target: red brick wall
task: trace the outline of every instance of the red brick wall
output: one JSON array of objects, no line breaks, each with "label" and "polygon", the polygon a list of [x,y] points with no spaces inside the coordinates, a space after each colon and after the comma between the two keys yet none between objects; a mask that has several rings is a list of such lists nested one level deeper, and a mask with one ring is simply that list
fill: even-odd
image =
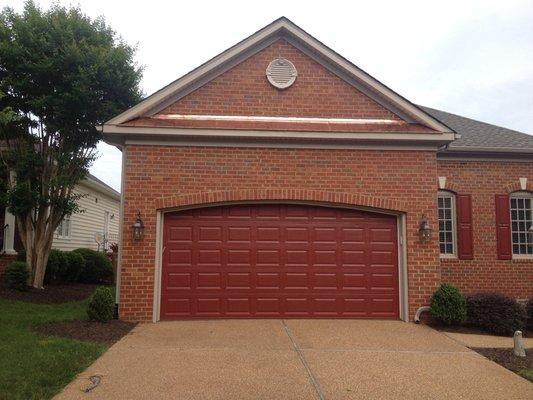
[{"label": "red brick wall", "polygon": [[522,298],[533,297],[533,260],[513,260],[507,261],[497,260],[496,243],[495,194],[506,194],[509,187],[519,188],[519,177],[527,177],[529,182],[533,182],[533,163],[490,162],[474,161],[464,162],[439,160],[437,164],[438,176],[446,177],[447,187],[458,193],[472,194],[474,254],[474,260],[442,259],[441,264],[442,281],[453,283],[467,293],[473,293],[483,291],[490,291],[499,292],[515,298]]},{"label": "red brick wall", "polygon": [[[156,209],[183,205],[223,201],[277,199],[281,200],[292,199],[352,204],[394,209],[407,213],[409,282],[410,316],[421,305],[425,305],[440,280],[437,242],[421,244],[418,239],[418,223],[422,214],[426,214],[434,227],[436,215],[437,166],[435,153],[430,151],[410,152],[405,151],[284,149],[153,146],[128,145],[124,151],[126,163],[124,195],[125,199],[122,266],[120,296],[120,315],[122,319],[147,321],[152,319],[156,225]],[[138,209],[145,223],[145,238],[138,243],[131,240],[131,228]]]},{"label": "red brick wall", "polygon": [[14,255],[9,255],[4,254],[0,255],[0,279],[2,279],[7,265],[14,261],[16,258],[16,256]]},{"label": "red brick wall", "polygon": [[[284,40],[279,40],[180,100],[161,112],[161,114],[189,114],[265,116],[283,116],[349,118],[400,119],[395,114],[378,104],[307,56]],[[298,72],[298,76],[294,84],[287,90],[278,90],[268,83],[266,76],[266,68],[272,60],[280,57],[289,59],[295,66]]]}]

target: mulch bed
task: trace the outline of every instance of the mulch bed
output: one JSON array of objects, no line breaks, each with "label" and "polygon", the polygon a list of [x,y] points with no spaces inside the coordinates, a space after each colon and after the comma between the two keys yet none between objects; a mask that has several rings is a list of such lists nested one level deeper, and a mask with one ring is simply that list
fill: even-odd
[{"label": "mulch bed", "polygon": [[512,349],[504,348],[471,348],[473,350],[489,359],[514,372],[526,369],[533,369],[533,349],[526,349],[526,357],[524,358],[515,356]]},{"label": "mulch bed", "polygon": [[98,285],[92,284],[68,283],[70,284],[54,285],[49,285],[42,289],[36,289],[29,286],[27,291],[21,291],[10,289],[1,284],[0,285],[0,297],[12,300],[41,304],[56,304],[83,300],[92,295]]},{"label": "mulch bed", "polygon": [[91,341],[110,345],[114,343],[130,332],[136,325],[135,323],[117,320],[112,320],[106,323],[76,320],[72,321],[53,322],[34,326],[33,329],[36,332],[47,335],[52,336],[66,337],[83,341]]}]

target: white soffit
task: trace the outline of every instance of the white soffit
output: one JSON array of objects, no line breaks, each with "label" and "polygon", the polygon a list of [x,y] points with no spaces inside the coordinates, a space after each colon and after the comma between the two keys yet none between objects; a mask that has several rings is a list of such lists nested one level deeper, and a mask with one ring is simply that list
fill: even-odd
[{"label": "white soffit", "polygon": [[320,42],[286,18],[282,17],[192,71],[151,95],[138,104],[108,121],[104,125],[117,125],[142,116],[149,112],[184,88],[193,84],[210,73],[223,69],[224,64],[228,63],[244,53],[249,51],[255,46],[274,38],[278,34],[284,34],[301,42],[311,50],[363,84],[382,97],[388,102],[412,117],[416,121],[429,127],[439,132],[453,132],[451,129],[416,106]]}]

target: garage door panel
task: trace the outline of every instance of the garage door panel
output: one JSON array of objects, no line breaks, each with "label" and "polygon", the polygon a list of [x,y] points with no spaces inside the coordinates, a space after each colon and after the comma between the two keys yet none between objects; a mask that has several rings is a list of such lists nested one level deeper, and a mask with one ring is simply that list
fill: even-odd
[{"label": "garage door panel", "polygon": [[191,273],[186,272],[184,273],[177,273],[169,272],[166,276],[166,278],[163,283],[162,291],[171,290],[189,290],[192,288],[191,285],[192,280]]},{"label": "garage door panel", "polygon": [[287,250],[284,252],[285,256],[285,265],[288,267],[300,267],[309,268],[309,252],[306,250]]},{"label": "garage door panel", "polygon": [[276,249],[268,250],[270,249],[265,249],[261,250],[257,250],[256,255],[256,268],[267,267],[277,267],[281,265],[281,254],[280,250]]},{"label": "garage door panel", "polygon": [[179,249],[169,249],[168,252],[168,264],[181,265],[191,265],[192,263],[192,250],[184,249],[185,250]]},{"label": "garage door panel", "polygon": [[262,244],[266,243],[270,243],[279,244],[281,241],[281,228],[277,227],[258,226],[256,229],[256,238],[257,242]]},{"label": "garage door panel", "polygon": [[161,319],[214,318],[288,318],[292,317],[371,318],[398,318],[398,261],[395,217],[386,216],[353,210],[297,205],[269,204],[254,204],[206,208],[173,213],[165,215],[163,267],[161,283]]},{"label": "garage door panel", "polygon": [[260,289],[267,290],[272,289],[279,290],[281,287],[281,273],[277,272],[258,272],[256,275],[256,289]]},{"label": "garage door panel", "polygon": [[252,231],[251,227],[247,227],[229,226],[228,229],[228,243],[231,244],[234,242],[245,243],[250,243],[251,239],[251,231]]},{"label": "garage door panel", "polygon": [[310,240],[310,229],[307,227],[287,227],[285,230],[285,242],[288,244],[298,244],[302,243],[307,245]]},{"label": "garage door panel", "polygon": [[338,252],[334,249],[332,250],[316,250],[312,252],[312,265],[316,267],[332,267],[334,268],[338,266]]},{"label": "garage door panel", "polygon": [[230,290],[235,289],[252,289],[252,274],[248,272],[227,272],[227,280],[226,289]]},{"label": "garage door panel", "polygon": [[305,290],[309,289],[309,274],[305,272],[289,272],[284,274],[283,288],[291,290]]},{"label": "garage door panel", "polygon": [[169,241],[174,242],[185,242],[189,243],[192,242],[193,238],[193,231],[192,227],[188,226],[185,226],[181,227],[171,227],[169,230]]},{"label": "garage door panel", "polygon": [[216,289],[218,290],[222,288],[222,278],[220,272],[199,272],[196,274],[197,278],[197,282],[196,289]]},{"label": "garage door panel", "polygon": [[222,250],[217,249],[211,250],[201,249],[196,251],[197,259],[197,266],[200,267],[216,266],[220,267],[222,263]]},{"label": "garage door panel", "polygon": [[204,242],[215,242],[218,244],[222,242],[223,238],[223,231],[221,227],[215,226],[211,227],[207,226],[199,226],[198,229],[198,241],[203,243]]}]

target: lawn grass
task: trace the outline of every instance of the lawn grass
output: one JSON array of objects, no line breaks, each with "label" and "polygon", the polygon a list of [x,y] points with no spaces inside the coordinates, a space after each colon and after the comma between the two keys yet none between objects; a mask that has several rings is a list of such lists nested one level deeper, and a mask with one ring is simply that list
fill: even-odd
[{"label": "lawn grass", "polygon": [[533,369],[526,369],[518,372],[518,376],[519,375],[533,383]]},{"label": "lawn grass", "polygon": [[62,338],[44,336],[31,331],[31,325],[47,322],[70,320],[86,319],[86,307],[88,300],[61,304],[34,304],[0,298],[0,400],[6,400],[49,399],[55,395],[79,373],[85,369],[107,349],[105,345]]}]

